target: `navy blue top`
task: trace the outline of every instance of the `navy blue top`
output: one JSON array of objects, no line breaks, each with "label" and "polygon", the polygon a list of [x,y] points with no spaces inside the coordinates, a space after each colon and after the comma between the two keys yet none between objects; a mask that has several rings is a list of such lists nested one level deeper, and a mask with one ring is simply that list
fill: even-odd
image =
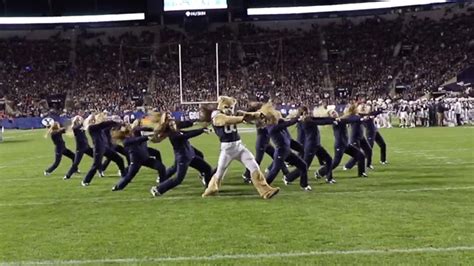
[{"label": "navy blue top", "polygon": [[[220,126],[216,126],[212,124],[213,127],[216,135],[217,135],[220,141],[225,143],[228,142],[234,142],[240,140],[240,136],[238,133],[237,126],[236,124]],[[218,112],[222,114],[221,110]]]},{"label": "navy blue top", "polygon": [[371,116],[367,120],[363,121],[363,125],[365,126],[366,130],[366,135],[372,137],[374,137],[377,131],[377,128],[375,124],[373,116],[374,117],[382,113],[384,112],[381,110],[377,110],[379,111],[375,111],[363,116]]},{"label": "navy blue top", "polygon": [[107,145],[107,140],[106,136],[104,132],[104,129],[111,128],[115,126],[120,125],[116,122],[112,121],[106,121],[98,124],[92,125],[89,126],[88,130],[91,137],[94,145],[94,149],[97,151],[104,151],[108,144]]},{"label": "navy blue top", "polygon": [[180,129],[188,128],[193,126],[194,125],[194,121],[193,120],[189,120],[187,121],[176,121],[177,128]]},{"label": "navy blue top", "polygon": [[348,141],[347,124],[354,123],[360,123],[360,117],[356,115],[352,115],[345,118],[342,118],[338,123],[333,125],[333,133],[335,138],[335,142],[334,145],[336,148],[339,147],[345,147],[348,145]]},{"label": "navy blue top", "polygon": [[265,127],[261,128],[257,128],[256,147],[256,149],[260,149],[264,150],[269,143],[270,139],[270,136],[267,128]]},{"label": "navy blue top", "polygon": [[333,124],[334,120],[334,118],[322,117],[309,117],[304,120],[303,124],[303,128],[305,137],[304,144],[305,150],[308,149],[314,148],[316,146],[320,146],[320,133],[318,127],[318,125],[324,125]]},{"label": "navy blue top", "polygon": [[123,141],[124,147],[129,154],[130,160],[132,163],[135,162],[142,162],[148,159],[149,157],[148,149],[147,145],[148,137],[146,136],[138,136],[140,137],[132,136],[134,137],[129,137],[127,138]]},{"label": "navy blue top", "polygon": [[76,144],[76,150],[80,150],[89,148],[89,144],[84,130],[82,129],[82,125],[77,125],[77,126],[72,127],[74,135]]},{"label": "navy blue top", "polygon": [[363,126],[364,125],[366,129],[366,133],[367,137],[371,137],[375,136],[377,129],[373,118],[369,118],[363,122]]},{"label": "navy blue top", "polygon": [[105,136],[106,142],[106,146],[108,147],[112,147],[113,145],[112,141],[111,132],[112,127],[108,127],[104,129],[103,128],[103,132]]},{"label": "navy blue top", "polygon": [[189,141],[189,139],[200,135],[204,133],[204,129],[195,129],[197,130],[184,131],[174,132],[169,135],[169,138],[175,154],[176,159],[193,159],[195,156],[195,152]]},{"label": "navy blue top", "polygon": [[362,126],[362,122],[360,120],[357,122],[351,123],[351,133],[349,138],[349,142],[352,143],[356,142],[364,138]]},{"label": "navy blue top", "polygon": [[219,138],[220,142],[232,142],[240,140],[240,135],[238,134],[237,127],[234,123],[233,125],[217,126],[213,125],[214,130],[216,134]]},{"label": "navy blue top", "polygon": [[290,149],[291,137],[287,129],[287,127],[291,126],[297,123],[298,122],[298,118],[294,118],[294,119],[287,121],[282,120],[284,119],[280,119],[276,125],[272,125],[267,127],[272,141],[275,145],[277,148],[281,148]]},{"label": "navy blue top", "polygon": [[57,150],[60,150],[65,148],[65,143],[62,137],[62,136],[65,132],[65,129],[60,129],[51,133],[51,138]]},{"label": "navy blue top", "polygon": [[297,130],[297,140],[300,144],[304,145],[305,137],[305,133],[303,127],[303,122],[301,121],[299,122],[298,122],[296,126]]}]

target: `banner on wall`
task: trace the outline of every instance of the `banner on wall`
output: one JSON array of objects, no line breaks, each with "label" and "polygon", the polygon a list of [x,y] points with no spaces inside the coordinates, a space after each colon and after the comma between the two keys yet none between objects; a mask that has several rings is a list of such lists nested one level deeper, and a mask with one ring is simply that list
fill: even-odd
[{"label": "banner on wall", "polygon": [[[70,117],[52,115],[47,117],[37,117],[17,118],[9,119],[0,117],[0,121],[5,129],[39,129],[44,128],[52,124],[52,122],[57,121],[62,125],[69,124]],[[179,121],[194,120],[198,120],[200,116],[200,111],[192,111],[190,112],[172,112],[172,116]],[[140,111],[138,112],[131,112],[124,115],[127,116],[134,117],[134,119],[143,119],[143,123],[146,125],[152,124],[151,123],[146,116],[146,113]],[[276,108],[285,116],[297,110],[297,107],[293,105],[289,105],[285,106],[280,106]],[[344,109],[345,105],[338,105],[335,107],[336,111],[340,112]]]}]

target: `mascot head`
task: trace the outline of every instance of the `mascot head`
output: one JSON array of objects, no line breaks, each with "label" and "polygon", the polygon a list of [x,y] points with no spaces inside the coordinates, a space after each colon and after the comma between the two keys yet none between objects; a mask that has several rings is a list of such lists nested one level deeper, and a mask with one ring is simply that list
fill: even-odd
[{"label": "mascot head", "polygon": [[226,96],[219,96],[218,101],[217,109],[221,111],[225,114],[228,115],[232,115],[234,112],[237,101],[235,98]]}]

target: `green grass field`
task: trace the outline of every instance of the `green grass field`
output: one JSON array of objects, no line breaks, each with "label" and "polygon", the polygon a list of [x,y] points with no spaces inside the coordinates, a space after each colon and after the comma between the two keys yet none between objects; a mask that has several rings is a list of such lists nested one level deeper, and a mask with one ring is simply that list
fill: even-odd
[{"label": "green grass field", "polygon": [[[355,178],[356,170],[346,171],[336,170],[334,174],[338,184],[330,185],[311,179],[312,192],[302,192],[297,184],[285,187],[279,177],[274,184],[283,188],[278,196],[268,201],[260,199],[253,187],[242,183],[241,176],[244,168],[237,163],[232,163],[225,180],[222,192],[215,198],[200,198],[203,190],[195,171],[191,170],[182,185],[162,197],[152,198],[148,192],[156,177],[156,173],[144,168],[125,191],[111,192],[111,188],[118,179],[116,166],[110,167],[105,178],[95,177],[90,187],[81,187],[80,182],[91,163],[90,157],[85,159],[79,167],[82,173],[67,181],[61,180],[71,163],[66,157],[51,176],[43,177],[43,171],[53,160],[53,146],[50,140],[43,138],[44,131],[6,131],[4,142],[0,144],[0,264],[133,264],[138,265],[162,263],[177,264],[259,264],[263,265],[314,264],[348,264],[473,265],[474,259],[474,127],[457,128],[426,128],[381,130],[388,145],[388,166],[379,165],[379,149],[375,148],[374,167],[367,179]],[[216,166],[219,147],[216,135],[193,138],[192,143],[204,152],[211,165]],[[173,159],[168,140],[158,145],[168,167]],[[325,127],[322,131],[324,145],[332,154],[332,131]],[[243,142],[254,151],[255,133],[242,133]],[[66,137],[67,145],[74,149],[73,139]],[[270,163],[267,157],[262,165],[266,166]],[[311,178],[317,165],[311,167]]]}]

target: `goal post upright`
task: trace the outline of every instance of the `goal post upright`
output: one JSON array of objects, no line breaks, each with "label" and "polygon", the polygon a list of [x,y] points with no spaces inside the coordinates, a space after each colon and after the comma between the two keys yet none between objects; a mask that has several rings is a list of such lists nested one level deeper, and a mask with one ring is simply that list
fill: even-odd
[{"label": "goal post upright", "polygon": [[216,89],[217,97],[216,101],[217,101],[220,93],[219,88],[219,66],[218,62],[219,58],[219,52],[218,54],[219,48],[218,44],[217,42],[215,46],[216,52]]},{"label": "goal post upright", "polygon": [[179,79],[180,97],[180,102],[183,103],[183,91],[182,74],[182,57],[181,48],[181,44],[178,44],[179,62]]}]

